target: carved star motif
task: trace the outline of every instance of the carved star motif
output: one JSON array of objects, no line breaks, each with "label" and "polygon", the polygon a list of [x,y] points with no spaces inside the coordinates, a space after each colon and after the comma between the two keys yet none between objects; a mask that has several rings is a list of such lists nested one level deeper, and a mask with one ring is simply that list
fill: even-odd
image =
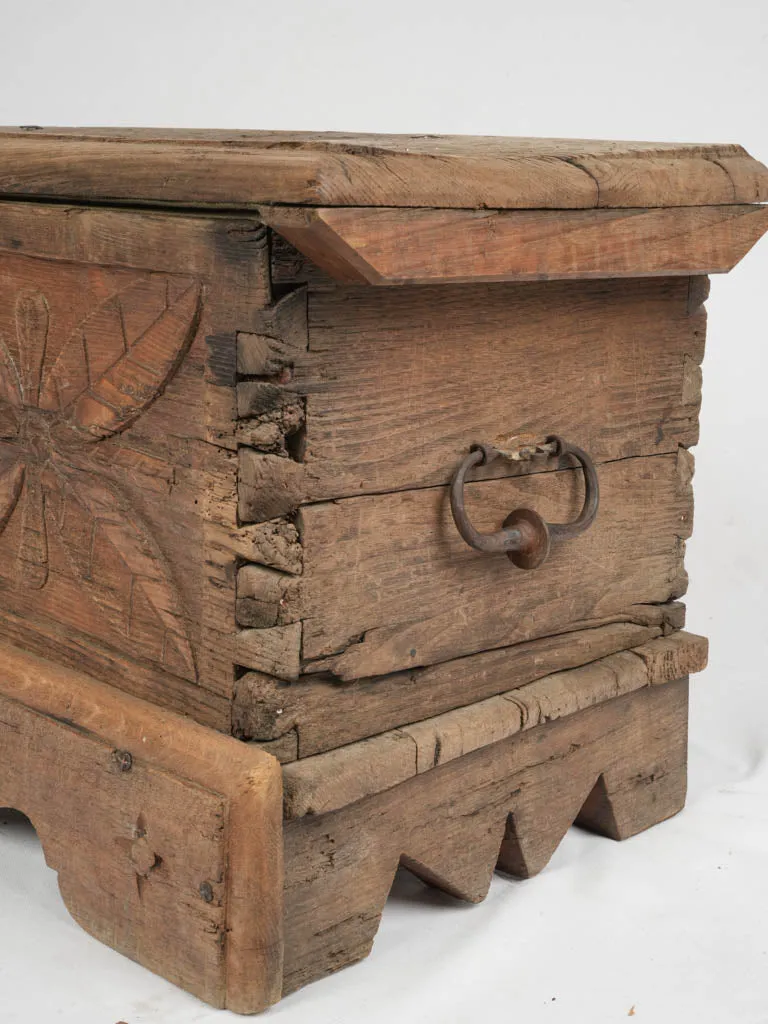
[{"label": "carved star motif", "polygon": [[[42,590],[49,580],[49,533],[55,533],[79,581],[109,611],[91,574],[94,538],[109,546],[133,588],[138,588],[158,618],[176,657],[194,675],[194,662],[178,594],[158,546],[121,493],[89,467],[89,448],[129,427],[162,392],[181,361],[198,327],[201,287],[195,282],[173,288],[156,274],[108,297],[82,321],[56,354],[49,351],[48,343],[52,312],[43,291],[25,289],[15,297],[15,336],[0,336],[0,535],[15,517],[21,517],[14,585]],[[131,621],[119,622],[123,632],[130,633]],[[134,315],[139,302],[144,316]]]}]

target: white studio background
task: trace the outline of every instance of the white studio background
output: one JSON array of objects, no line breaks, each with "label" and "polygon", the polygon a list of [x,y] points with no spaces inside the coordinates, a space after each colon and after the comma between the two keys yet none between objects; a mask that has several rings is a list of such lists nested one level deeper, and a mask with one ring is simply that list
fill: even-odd
[{"label": "white studio background", "polygon": [[[572,830],[544,874],[526,883],[497,878],[484,905],[468,908],[407,878],[397,882],[371,959],[286,999],[267,1019],[318,1024],[507,1021],[604,1024],[628,1017],[657,1024],[757,1024],[768,1021],[768,638],[765,440],[768,367],[768,239],[729,276],[713,279],[696,492],[696,533],[689,545],[689,629],[711,637],[711,666],[693,682],[689,805],[681,816],[622,845]],[[293,0],[289,3],[137,0],[0,0],[0,124],[129,125],[489,134],[742,143],[756,156],[768,161],[768,0],[552,0],[548,3],[435,0]],[[232,1021],[92,941],[69,920],[32,831],[13,819],[0,826],[0,1024],[183,1024]]]}]

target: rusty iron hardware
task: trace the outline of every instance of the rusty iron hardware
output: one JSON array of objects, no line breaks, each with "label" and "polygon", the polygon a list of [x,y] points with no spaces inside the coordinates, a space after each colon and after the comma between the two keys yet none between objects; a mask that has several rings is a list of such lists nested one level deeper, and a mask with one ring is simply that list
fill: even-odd
[{"label": "rusty iron hardware", "polygon": [[[467,544],[476,550],[487,553],[505,553],[514,564],[523,569],[532,569],[541,565],[548,556],[552,539],[565,539],[574,537],[588,529],[594,521],[599,508],[599,485],[595,467],[587,452],[556,435],[549,435],[544,445],[529,445],[522,456],[507,449],[481,443],[474,444],[454,475],[450,491],[451,510],[458,532]],[[528,459],[538,452],[553,457],[572,456],[581,464],[585,480],[585,495],[583,507],[578,517],[573,522],[562,524],[549,524],[535,511],[523,508],[514,510],[504,521],[502,529],[492,533],[480,533],[470,522],[464,505],[464,484],[467,473],[475,466],[486,465],[499,457]]]}]

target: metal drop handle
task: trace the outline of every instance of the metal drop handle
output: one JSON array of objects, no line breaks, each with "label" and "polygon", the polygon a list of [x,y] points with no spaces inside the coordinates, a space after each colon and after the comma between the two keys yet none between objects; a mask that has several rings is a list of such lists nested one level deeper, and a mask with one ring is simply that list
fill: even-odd
[{"label": "metal drop handle", "polygon": [[549,524],[534,510],[523,508],[514,510],[504,521],[502,529],[492,533],[480,533],[470,522],[464,505],[464,486],[466,475],[473,467],[487,464],[506,453],[490,445],[474,444],[454,475],[450,491],[451,509],[458,532],[467,544],[476,550],[487,553],[505,553],[514,564],[523,569],[533,569],[542,564],[549,554],[551,540],[572,538],[587,530],[595,520],[599,505],[599,484],[595,466],[585,451],[556,435],[551,435],[545,440],[551,457],[571,455],[581,464],[585,480],[585,496],[582,510],[574,521],[564,524]]}]

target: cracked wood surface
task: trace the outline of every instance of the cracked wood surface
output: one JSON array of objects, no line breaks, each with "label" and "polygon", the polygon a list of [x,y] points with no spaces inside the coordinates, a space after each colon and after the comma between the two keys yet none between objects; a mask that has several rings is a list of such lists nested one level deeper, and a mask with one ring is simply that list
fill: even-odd
[{"label": "cracked wood surface", "polygon": [[[239,678],[232,711],[235,734],[264,741],[281,760],[305,756],[411,720],[466,702],[461,669],[440,668],[469,653],[632,618],[634,608],[666,602],[685,590],[681,540],[690,527],[689,461],[679,455],[680,491],[671,479],[677,449],[697,443],[707,278],[674,279],[376,290],[319,285],[296,288],[266,312],[259,332],[239,337],[238,363],[247,376],[238,386],[242,436],[270,427],[260,449],[240,448],[240,518],[282,523],[295,509],[304,570],[297,578],[245,566],[239,576],[240,665],[256,670]],[[544,594],[533,578],[511,578],[501,559],[487,563],[462,546],[446,513],[444,485],[471,440],[495,436],[506,427],[543,437],[556,422],[558,431],[585,444],[608,478],[607,514],[620,526],[610,539],[571,553],[565,546]],[[509,493],[488,516],[494,527],[514,505],[537,504],[542,471],[559,468],[555,459],[522,465],[501,461],[484,476],[523,474]],[[637,462],[634,483],[621,459],[669,452],[670,496],[647,514],[647,495],[661,478]],[[565,519],[576,510],[575,492],[570,505],[551,510],[550,519]],[[494,492],[471,484],[478,511]],[[585,594],[594,584],[598,606],[585,608]],[[412,672],[413,666],[437,663],[435,673]],[[503,686],[478,669],[482,686]],[[508,366],[505,373],[479,371],[484,367]],[[296,407],[297,396],[304,400],[304,421]],[[575,583],[562,588],[563,571]],[[602,575],[611,564],[615,583]],[[354,707],[358,693],[370,698]],[[290,444],[299,429],[301,446]]]},{"label": "cracked wood surface", "polygon": [[617,621],[569,631],[419,669],[344,683],[318,675],[304,675],[295,684],[258,672],[248,672],[238,680],[233,707],[233,731],[236,736],[256,743],[284,763],[328,750],[460,707],[527,683],[556,671],[573,668],[658,637],[684,626],[684,605],[674,602],[667,605],[645,605],[628,608]]},{"label": "cracked wood surface", "polygon": [[[299,504],[358,494],[446,484],[473,441],[493,439],[503,432],[545,436],[554,431],[587,449],[595,462],[674,450],[697,443],[701,360],[704,352],[706,278],[645,281],[427,287],[384,291],[347,288],[309,292],[309,349],[294,348],[291,379],[267,392],[250,382],[241,385],[244,403],[255,390],[262,400],[271,398],[274,419],[304,395],[306,416],[300,461],[277,457],[273,450],[240,449],[240,517],[243,522],[266,520],[292,512]],[[500,459],[484,476],[527,472],[527,468]],[[557,464],[543,459],[537,469]]]},{"label": "cracked wood surface", "polygon": [[[692,518],[692,456],[682,448],[677,454],[621,460],[600,466],[601,508],[595,524],[583,536],[555,545],[548,560],[534,572],[514,571],[505,555],[489,556],[471,550],[461,539],[454,526],[444,488],[435,488],[356,498],[305,507],[301,512],[305,570],[301,581],[303,671],[329,672],[343,680],[385,674],[552,634],[588,621],[619,615],[635,604],[665,603],[685,593],[684,540],[690,535]],[[511,509],[532,506],[551,523],[573,520],[582,504],[583,480],[578,470],[565,470],[475,483],[466,488],[467,510],[480,530],[496,529]]]},{"label": "cracked wood surface", "polygon": [[572,669],[557,672],[488,699],[356,743],[284,765],[284,813],[287,820],[328,813],[399,785],[405,780],[524,731],[646,687],[667,683],[702,670],[707,662],[708,643],[705,638],[681,631]]},{"label": "cracked wood surface", "polygon": [[[303,394],[307,405],[300,461],[286,457],[285,418],[276,429],[280,440],[271,450],[240,449],[239,515],[242,521],[282,517],[307,502],[370,491],[389,491],[445,483],[471,440],[496,435],[515,409],[515,425],[533,434],[546,434],[556,422],[561,433],[582,439],[598,462],[665,451],[696,443],[705,321],[706,279],[512,286],[502,285],[374,292],[349,289],[309,291],[309,345],[305,339],[305,293],[290,295],[272,315],[273,323],[282,317],[289,346],[272,340],[273,328],[239,339],[241,364],[255,373],[289,374],[281,386],[250,380],[240,386],[243,412],[258,395],[258,415],[273,422]],[[420,550],[403,538],[396,544],[428,569],[454,532],[437,493],[382,497],[364,506],[304,506],[298,518],[306,576],[295,583],[263,575],[264,591],[252,586],[237,604],[240,625],[266,629],[241,636],[242,665],[265,672],[271,663],[283,679],[297,678],[299,645],[304,642],[305,670],[328,669],[346,678],[388,673],[413,664],[412,658],[366,658],[371,646],[317,667],[306,660],[319,657],[317,635],[324,630],[328,595],[350,574],[352,586],[343,585],[342,617],[352,604],[355,636],[378,627],[355,617],[368,600],[356,587],[358,580],[369,594],[377,578],[384,587],[383,608],[389,597],[381,574],[385,557],[394,563],[391,547],[376,565],[353,542],[372,515],[385,517],[372,530],[390,540],[386,520],[394,507],[424,506],[424,529],[433,531]],[[338,538],[326,521],[338,515],[345,538],[332,569],[324,570],[323,560]],[[525,373],[478,374],[477,359],[522,366]],[[468,649],[461,646],[425,655],[425,662],[455,657]],[[562,386],[553,388],[550,346],[557,353]],[[506,462],[490,471],[517,474],[529,468]],[[234,710],[237,731],[249,712],[244,699]],[[330,649],[346,644],[350,632],[329,641]],[[402,585],[418,571],[403,565]],[[557,464],[544,461],[533,469],[551,469]],[[399,607],[400,584],[391,593]],[[421,602],[413,617],[425,618]],[[518,504],[531,501],[519,491]]]},{"label": "cracked wood surface", "polygon": [[79,924],[102,941],[215,1006],[251,1013],[274,1003],[280,996],[282,961],[282,902],[281,783],[278,763],[269,755],[90,678],[3,643],[0,647],[0,806],[16,808],[28,816],[39,834],[48,865],[58,872],[64,902]]},{"label": "cracked wood surface", "polygon": [[[667,520],[668,564],[631,544],[650,524],[640,520],[636,489],[623,496],[617,483],[609,503],[635,507],[639,518],[607,546],[614,553],[626,539],[626,599],[607,585],[608,610],[583,608],[583,589],[606,562],[589,549],[590,568],[573,568],[566,552],[559,568],[579,580],[573,595],[535,596],[536,614],[526,605],[537,585],[519,580],[520,604],[506,597],[511,582],[498,564],[482,566],[455,536],[441,491],[470,442],[509,430],[543,437],[553,429],[584,444],[599,464],[676,450],[697,443],[707,280],[698,278],[567,284],[411,287],[385,292],[356,288],[298,287],[265,312],[258,332],[238,335],[238,436],[250,443],[240,448],[239,519],[287,524],[295,512],[304,569],[299,579],[243,567],[238,583],[238,665],[258,672],[239,679],[233,710],[233,730],[251,736],[281,679],[297,682],[302,673],[328,673],[344,681],[382,676],[417,666],[445,662],[465,654],[620,618],[633,605],[668,601],[684,590],[679,538],[687,532],[688,509],[681,508]],[[495,526],[514,505],[536,504],[538,472],[565,466],[544,458],[528,465],[501,462],[478,476],[527,474],[488,520]],[[273,748],[282,759],[302,752],[302,729]],[[285,726],[257,739],[272,743],[291,730]],[[293,711],[305,691],[310,704],[316,690],[298,690],[289,702]],[[642,576],[634,556],[657,562]],[[552,521],[574,514],[571,506],[551,512]],[[303,735],[313,751],[315,721]],[[552,383],[553,351],[557,358],[558,383]],[[605,465],[609,479],[619,470]]]},{"label": "cracked wood surface", "polygon": [[[544,868],[572,821],[615,839],[624,839],[679,812],[684,804],[686,789],[687,725],[687,683],[686,679],[659,686],[649,686],[492,743],[338,810],[287,821],[284,828],[286,862],[285,919],[286,948],[284,994],[366,956],[370,951],[398,864],[457,898],[476,903],[486,895],[494,869],[525,878]],[[625,655],[607,682],[609,691],[622,692],[621,674],[628,658],[642,665],[638,655]]]},{"label": "cracked wood surface", "polygon": [[91,128],[0,128],[0,194],[170,205],[250,207],[263,203],[307,204],[313,206],[352,206],[564,208],[696,206],[763,202],[768,196],[768,170],[737,144],[691,144],[457,136]]},{"label": "cracked wood surface", "polygon": [[264,221],[337,281],[381,285],[631,277],[725,273],[735,265],[768,229],[768,207],[752,204],[660,209],[527,211],[406,209],[262,207]]}]

